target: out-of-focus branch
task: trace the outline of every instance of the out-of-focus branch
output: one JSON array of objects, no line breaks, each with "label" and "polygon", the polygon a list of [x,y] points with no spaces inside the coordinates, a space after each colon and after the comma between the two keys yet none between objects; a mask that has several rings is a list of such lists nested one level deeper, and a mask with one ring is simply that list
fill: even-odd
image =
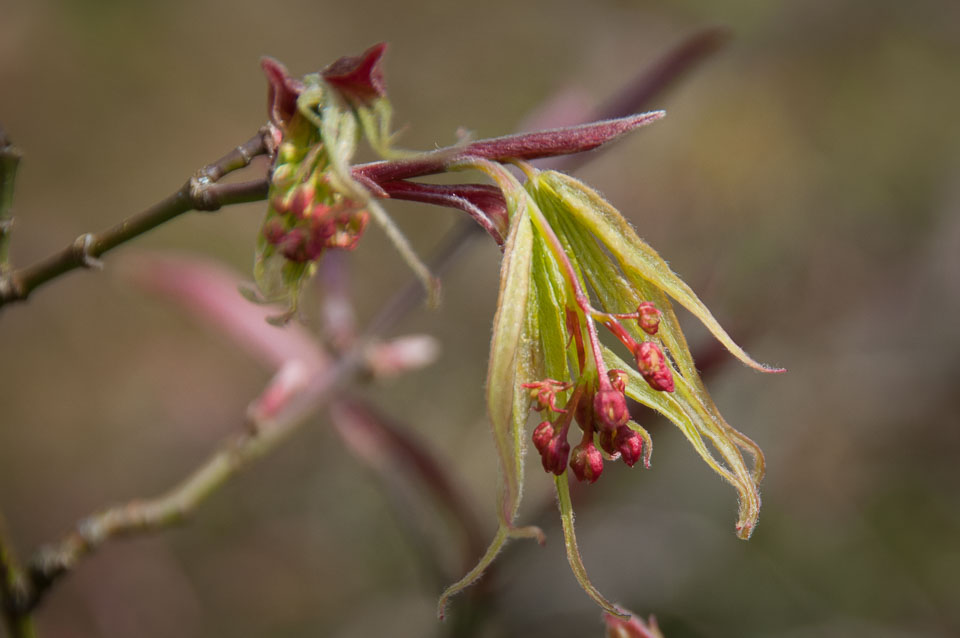
[{"label": "out-of-focus branch", "polygon": [[[589,120],[614,118],[627,113],[633,113],[649,106],[650,102],[657,97],[700,63],[718,51],[729,38],[729,31],[721,26],[701,30],[687,37],[629,82],[618,92],[589,115]],[[563,156],[552,161],[551,166],[556,169],[571,172],[577,170],[590,160],[590,156],[580,154]]]},{"label": "out-of-focus branch", "polygon": [[6,538],[3,519],[0,515],[0,616],[7,631],[11,638],[31,638],[35,635],[30,615],[17,612],[26,595],[26,589],[25,580],[21,571],[15,560],[12,546]]},{"label": "out-of-focus branch", "polygon": [[[421,441],[407,431],[402,424],[358,400],[349,398],[337,401],[330,408],[333,424],[356,455],[364,459],[368,465],[381,474],[386,485],[397,481],[397,474],[415,479],[440,507],[447,511],[464,539],[463,565],[469,568],[483,553],[486,543],[476,511],[470,505],[471,501],[459,489],[443,466]],[[450,575],[443,575],[444,582]]]},{"label": "out-of-focus branch", "polygon": [[[230,184],[217,184],[218,180],[229,173],[247,166],[254,157],[268,153],[265,128],[257,134],[216,161],[198,170],[179,190],[145,210],[99,233],[86,233],[59,251],[29,266],[0,273],[0,305],[24,300],[38,287],[72,270],[83,267],[99,267],[99,257],[112,249],[189,211],[214,211],[228,205],[264,200],[267,194],[267,184],[264,179]],[[4,250],[5,241],[0,234],[0,251]]]},{"label": "out-of-focus branch", "polygon": [[4,130],[0,126],[0,277],[3,277],[8,269],[9,245],[13,222],[12,213],[12,208],[16,175],[21,157],[20,151],[9,141]]},{"label": "out-of-focus branch", "polygon": [[[166,493],[154,499],[136,500],[95,513],[80,521],[71,532],[55,544],[40,549],[30,561],[27,570],[26,594],[16,612],[28,613],[37,606],[51,586],[77,565],[79,561],[110,539],[160,530],[183,521],[229,480],[253,461],[274,449],[313,415],[364,366],[363,349],[357,344],[333,365],[299,387],[287,397],[286,404],[270,416],[261,409],[251,409],[252,416],[243,429],[229,438],[186,479]],[[268,391],[276,392],[276,388],[271,386]]]},{"label": "out-of-focus branch", "polygon": [[[70,533],[53,545],[40,549],[30,561],[25,574],[24,594],[12,609],[16,616],[27,614],[37,606],[50,587],[87,555],[112,538],[159,530],[181,522],[230,479],[254,460],[273,450],[321,408],[367,366],[366,353],[370,344],[421,301],[423,290],[416,282],[411,282],[387,303],[362,336],[334,362],[308,379],[296,380],[296,391],[290,392],[281,408],[266,411],[254,409],[245,428],[228,439],[185,480],[165,494],[153,499],[137,500],[98,512],[80,521]],[[434,272],[442,272],[466,244],[461,228],[449,235],[430,266]],[[276,387],[270,386],[265,393],[276,392]]]}]

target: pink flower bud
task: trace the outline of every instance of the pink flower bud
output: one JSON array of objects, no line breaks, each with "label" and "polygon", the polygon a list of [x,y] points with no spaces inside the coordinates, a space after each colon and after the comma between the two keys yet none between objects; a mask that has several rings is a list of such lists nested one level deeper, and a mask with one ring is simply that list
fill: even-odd
[{"label": "pink flower bud", "polygon": [[318,220],[324,220],[332,215],[333,208],[327,204],[321,203],[316,203],[309,211],[308,215],[311,219]]},{"label": "pink flower bud", "polygon": [[608,371],[608,377],[614,390],[621,393],[625,393],[628,375],[624,370],[612,369]]},{"label": "pink flower bud", "polygon": [[311,205],[315,195],[315,188],[310,183],[305,183],[295,188],[291,196],[288,201],[287,208],[297,219],[302,219],[308,215],[311,211]]},{"label": "pink flower bud", "polygon": [[278,245],[282,243],[286,236],[286,230],[283,223],[278,219],[272,219],[263,225],[262,233],[265,240],[272,245]]},{"label": "pink flower bud", "polygon": [[535,429],[533,433],[533,441],[536,448],[541,455],[545,454],[546,449],[554,435],[554,429],[550,421],[542,421]]},{"label": "pink flower bud", "polygon": [[639,344],[634,352],[636,359],[638,371],[653,389],[660,391],[674,392],[674,383],[672,371],[660,347],[654,342],[647,341]]},{"label": "pink flower bud", "polygon": [[652,302],[647,301],[639,304],[637,309],[638,319],[638,324],[643,331],[650,335],[655,335],[658,331],[661,315],[660,309],[659,311]]},{"label": "pink flower bud", "polygon": [[571,453],[570,466],[579,481],[587,481],[592,484],[598,479],[603,470],[603,459],[601,453],[591,441],[584,441],[573,449]]},{"label": "pink flower bud", "polygon": [[616,448],[620,453],[624,462],[631,468],[642,456],[643,444],[641,437],[627,426],[623,425],[618,428],[614,442]]},{"label": "pink flower bud", "polygon": [[310,259],[308,243],[310,243],[308,235],[305,230],[299,228],[295,228],[288,231],[280,246],[283,256],[292,261],[297,262],[304,262]]},{"label": "pink flower bud", "polygon": [[612,388],[596,392],[594,399],[594,412],[600,431],[606,430],[611,431],[625,424],[629,419],[629,413],[623,392]]},{"label": "pink flower bud", "polygon": [[546,448],[542,454],[542,463],[545,470],[559,476],[566,470],[567,463],[570,451],[570,446],[566,439],[566,430],[564,429],[555,435],[549,442]]},{"label": "pink flower bud", "polygon": [[616,440],[617,430],[603,430],[597,433],[597,441],[599,444],[601,449],[609,455],[613,456],[619,453],[616,444]]}]

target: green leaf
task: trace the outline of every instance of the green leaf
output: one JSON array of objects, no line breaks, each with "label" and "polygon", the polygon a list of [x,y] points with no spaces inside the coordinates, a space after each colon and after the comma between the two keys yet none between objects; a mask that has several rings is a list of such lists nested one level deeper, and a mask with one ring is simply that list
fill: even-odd
[{"label": "green leaf", "polygon": [[[676,392],[669,393],[653,390],[643,377],[610,350],[604,346],[604,361],[612,368],[624,369],[628,374],[626,392],[628,396],[665,416],[679,428],[705,462],[738,491],[740,508],[737,531],[740,538],[748,538],[755,526],[759,515],[760,499],[756,478],[749,470],[738,447],[736,438],[730,436],[727,430],[731,429],[722,419],[718,421],[708,408],[702,403],[701,398],[684,376],[678,374],[674,376]],[[722,460],[722,464],[707,445],[708,440]]]},{"label": "green leaf", "polygon": [[544,366],[543,377],[561,380],[570,378],[567,357],[567,347],[564,339],[565,331],[562,310],[566,305],[565,286],[558,266],[540,236],[536,235],[533,243],[534,259],[532,266],[532,277],[536,292],[536,297],[530,300],[530,313],[537,316],[539,330],[538,339],[543,352]]},{"label": "green leaf", "polygon": [[692,290],[671,270],[667,264],[649,245],[642,241],[622,215],[596,192],[572,177],[553,171],[544,171],[537,176],[537,188],[553,189],[556,197],[564,200],[568,209],[610,252],[628,275],[635,273],[661,289],[694,314],[727,349],[744,363],[760,371],[771,372],[783,371],[756,362],[734,342]]},{"label": "green leaf", "polygon": [[505,244],[501,270],[499,298],[494,323],[487,382],[487,403],[502,471],[501,520],[507,527],[513,524],[521,495],[523,472],[522,445],[518,445],[518,435],[526,421],[526,410],[515,410],[515,392],[518,357],[522,337],[527,321],[527,303],[530,292],[533,231],[528,212],[524,209],[514,215],[510,233]]},{"label": "green leaf", "polygon": [[574,527],[574,516],[570,497],[567,473],[565,471],[562,475],[554,477],[558,498],[558,505],[560,511],[566,552],[569,563],[576,579],[580,585],[589,596],[608,613],[627,620],[629,616],[605,598],[596,588],[589,579],[578,548]]}]

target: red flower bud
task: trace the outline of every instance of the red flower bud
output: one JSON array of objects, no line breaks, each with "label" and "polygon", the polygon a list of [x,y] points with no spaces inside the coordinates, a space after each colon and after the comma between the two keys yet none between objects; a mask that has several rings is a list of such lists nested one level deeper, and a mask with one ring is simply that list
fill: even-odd
[{"label": "red flower bud", "polygon": [[609,455],[613,456],[617,454],[618,450],[616,446],[616,440],[617,430],[603,430],[597,433],[597,441],[599,444],[601,449]]},{"label": "red flower bud", "polygon": [[315,195],[315,188],[310,183],[305,183],[295,188],[288,201],[287,210],[294,215],[297,219],[301,219],[307,216],[310,212],[311,205]]},{"label": "red flower bud", "polygon": [[306,231],[299,228],[294,228],[289,231],[284,238],[280,246],[283,256],[292,261],[297,262],[305,262],[311,259],[310,241]]},{"label": "red flower bud", "polygon": [[272,245],[278,245],[282,243],[286,236],[286,230],[284,224],[278,219],[272,219],[263,226],[262,233],[266,242]]},{"label": "red flower bud", "polygon": [[546,449],[554,435],[554,429],[550,421],[542,421],[535,429],[533,433],[533,442],[536,448],[541,455],[545,454]]},{"label": "red flower bud", "polygon": [[592,484],[598,479],[603,470],[603,459],[601,453],[591,441],[584,441],[575,447],[572,451],[570,461],[570,466],[579,481],[587,481]]},{"label": "red flower bud", "polygon": [[629,419],[629,414],[624,393],[612,388],[596,392],[593,403],[595,416],[600,430],[613,430],[625,424]]},{"label": "red flower bud", "polygon": [[641,329],[649,335],[655,335],[658,331],[661,315],[660,309],[659,311],[652,302],[647,301],[640,303],[637,309],[638,323]]},{"label": "red flower bud", "polygon": [[674,388],[674,382],[671,368],[659,346],[653,342],[647,341],[639,344],[634,353],[636,359],[638,371],[653,389],[660,391],[673,392]]},{"label": "red flower bud", "polygon": [[641,437],[627,426],[623,425],[618,428],[614,442],[616,448],[620,453],[625,463],[631,468],[641,457],[643,449],[643,442]]},{"label": "red flower bud", "polygon": [[561,429],[550,441],[546,449],[542,455],[542,462],[545,470],[559,476],[565,471],[570,451],[570,446],[566,439],[566,431]]},{"label": "red flower bud", "polygon": [[612,369],[608,371],[608,377],[614,390],[621,393],[625,393],[626,385],[628,375],[624,370]]}]

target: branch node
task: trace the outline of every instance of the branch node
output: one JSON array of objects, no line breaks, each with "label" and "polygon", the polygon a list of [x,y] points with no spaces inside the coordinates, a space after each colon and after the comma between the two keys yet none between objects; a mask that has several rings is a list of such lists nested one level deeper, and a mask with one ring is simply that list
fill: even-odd
[{"label": "branch node", "polygon": [[85,268],[97,270],[102,270],[104,266],[103,261],[97,258],[94,252],[94,245],[96,242],[96,236],[90,232],[80,236],[73,242],[72,249],[79,263]]},{"label": "branch node", "polygon": [[202,172],[191,178],[188,184],[189,197],[192,206],[195,210],[209,212],[215,211],[221,209],[221,203],[212,187],[216,182]]},{"label": "branch node", "polygon": [[4,302],[8,300],[13,300],[20,299],[23,297],[21,288],[17,285],[17,281],[15,277],[13,277],[13,273],[7,274],[0,274],[0,299]]},{"label": "branch node", "polygon": [[249,165],[252,161],[254,156],[242,145],[238,145],[235,150],[241,157],[245,166]]}]

